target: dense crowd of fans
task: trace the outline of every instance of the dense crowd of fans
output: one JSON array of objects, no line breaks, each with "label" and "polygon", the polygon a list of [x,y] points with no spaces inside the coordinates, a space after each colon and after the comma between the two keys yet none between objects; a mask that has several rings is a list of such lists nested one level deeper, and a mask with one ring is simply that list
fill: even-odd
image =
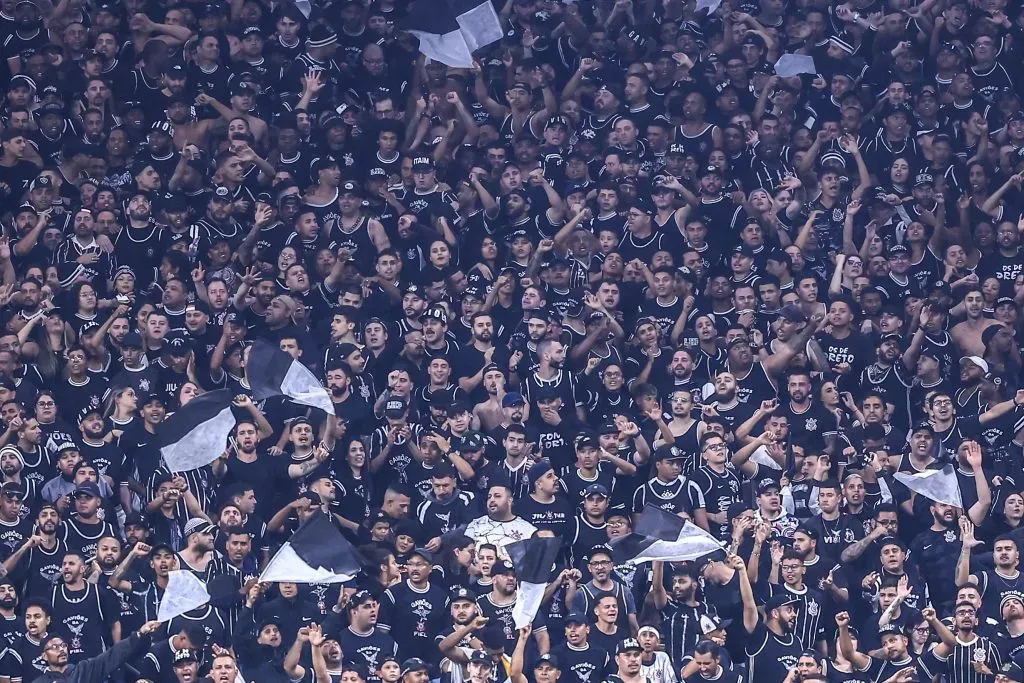
[{"label": "dense crowd of fans", "polygon": [[[479,50],[471,69],[426,59],[404,24],[406,0],[172,2],[152,0],[2,0],[0,155],[0,682],[299,683],[554,683],[1024,683],[1024,581],[1018,569],[1024,533],[1024,396],[1018,335],[1024,298],[1024,116],[1020,92],[1024,12],[1008,0],[724,0],[508,0],[495,6],[505,37]],[[315,514],[328,517],[357,548],[364,571],[348,584],[259,583],[261,568],[298,527]],[[161,424],[196,396],[225,387],[234,395],[232,437],[198,469],[173,473],[161,457]],[[724,550],[689,562],[623,563],[614,548],[648,505],[687,518],[722,542]],[[247,376],[248,348],[254,340],[270,340],[321,378],[336,408],[331,415],[280,397],[254,398]],[[516,629],[517,574],[505,546],[540,535],[561,538],[564,547],[533,625]],[[208,586],[210,603],[157,624],[172,570],[190,570]],[[961,506],[927,499],[893,477],[951,466]],[[811,73],[790,75],[782,55],[811,57]]]}]

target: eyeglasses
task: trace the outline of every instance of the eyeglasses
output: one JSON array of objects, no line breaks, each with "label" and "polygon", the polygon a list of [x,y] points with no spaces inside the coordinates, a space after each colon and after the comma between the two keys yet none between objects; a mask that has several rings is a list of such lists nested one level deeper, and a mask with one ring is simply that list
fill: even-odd
[{"label": "eyeglasses", "polygon": [[915,632],[922,633],[926,633],[930,631],[930,627],[926,626],[924,627],[917,627],[913,628],[914,633]]},{"label": "eyeglasses", "polygon": [[715,443],[711,444],[706,444],[704,449],[710,451],[721,451],[726,450],[727,447],[725,443]]},{"label": "eyeglasses", "polygon": [[40,408],[51,408],[56,406],[55,401],[39,401],[36,405]]},{"label": "eyeglasses", "polygon": [[48,644],[45,649],[51,651],[67,650],[67,644],[62,642],[53,642]]},{"label": "eyeglasses", "polygon": [[607,560],[593,560],[589,562],[590,566],[597,567],[604,567],[611,566],[612,562]]}]

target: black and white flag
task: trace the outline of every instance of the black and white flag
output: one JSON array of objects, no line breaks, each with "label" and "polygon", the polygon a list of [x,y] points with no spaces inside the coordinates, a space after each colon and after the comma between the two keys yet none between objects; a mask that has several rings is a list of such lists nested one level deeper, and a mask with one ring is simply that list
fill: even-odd
[{"label": "black and white flag", "polygon": [[296,360],[273,344],[260,339],[251,346],[246,364],[246,375],[255,400],[263,400],[275,396],[284,395],[294,402],[323,410],[329,414],[334,414],[334,406],[326,389],[313,373],[300,362]]},{"label": "black and white flag", "polygon": [[516,600],[512,613],[515,626],[518,629],[532,623],[541,606],[544,593],[551,580],[562,545],[560,538],[531,538],[510,543],[505,548],[512,563],[515,568],[518,585]]},{"label": "black and white flag", "polygon": [[428,57],[451,67],[470,68],[473,64],[473,52],[503,38],[503,33],[500,21],[491,0],[418,0],[411,7],[400,27],[418,37],[421,52]]},{"label": "black and white flag", "polygon": [[236,423],[232,410],[232,392],[228,389],[219,389],[196,397],[177,410],[159,426],[157,434],[160,445],[160,452],[170,472],[182,472],[197,469],[213,462],[224,452],[228,437]]},{"label": "black and white flag", "polygon": [[302,525],[277,552],[267,565],[259,578],[259,582],[328,583],[343,583],[351,580],[360,572],[362,558],[326,515],[316,513]]},{"label": "black and white flag", "polygon": [[633,563],[637,564],[647,561],[657,560],[664,561],[689,561],[722,549],[722,544],[708,532],[694,524],[648,503],[640,514],[634,532],[624,537],[611,540],[613,559],[617,564]]},{"label": "black and white flag", "polygon": [[952,465],[947,464],[940,470],[927,470],[915,473],[901,472],[894,474],[894,478],[903,484],[909,489],[931,500],[960,508],[964,508],[960,490],[958,478]]}]

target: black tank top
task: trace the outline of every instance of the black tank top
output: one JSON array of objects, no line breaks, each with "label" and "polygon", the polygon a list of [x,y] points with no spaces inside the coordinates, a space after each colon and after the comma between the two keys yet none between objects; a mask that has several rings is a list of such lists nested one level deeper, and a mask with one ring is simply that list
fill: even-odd
[{"label": "black tank top", "polygon": [[499,132],[508,146],[512,146],[516,138],[525,136],[537,141],[542,142],[533,132],[531,124],[536,112],[531,112],[523,126],[519,131],[515,131],[512,114],[507,114],[503,120],[500,127]]},{"label": "black tank top", "polygon": [[307,199],[302,202],[305,209],[313,211],[317,217],[318,224],[330,231],[340,220],[340,209],[338,203],[339,192],[336,190],[332,199],[323,204],[318,204],[312,203]]},{"label": "black tank top", "polygon": [[694,136],[690,136],[685,133],[682,126],[677,127],[677,141],[683,144],[687,153],[691,153],[696,155],[701,159],[706,159],[709,153],[714,149],[713,132],[715,128],[714,124],[708,123],[702,131]]},{"label": "black tank top", "polygon": [[369,234],[367,216],[361,216],[355,226],[348,230],[343,229],[340,217],[331,233],[331,247],[334,252],[342,248],[349,250],[352,255],[353,262],[363,276],[372,275],[374,270],[377,250]]},{"label": "black tank top", "polygon": [[741,403],[758,405],[760,401],[776,397],[778,393],[775,385],[770,379],[761,361],[755,361],[746,376],[742,378],[737,375],[736,380],[738,387],[738,396]]}]

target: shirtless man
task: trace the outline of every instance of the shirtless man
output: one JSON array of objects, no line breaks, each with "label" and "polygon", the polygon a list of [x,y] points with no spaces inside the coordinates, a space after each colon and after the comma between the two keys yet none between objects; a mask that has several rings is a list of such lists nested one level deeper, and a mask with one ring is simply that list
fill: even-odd
[{"label": "shirtless man", "polygon": [[973,288],[966,293],[963,301],[967,319],[955,325],[949,332],[964,356],[975,355],[984,357],[985,345],[982,339],[982,335],[985,329],[991,326],[1001,324],[996,321],[983,317],[984,307],[984,299],[981,290]]},{"label": "shirtless man", "polygon": [[506,377],[504,373],[498,368],[494,367],[487,370],[483,376],[483,386],[488,395],[487,400],[477,404],[473,407],[474,428],[486,432],[492,431],[506,421],[506,416],[503,410],[504,405]]}]

